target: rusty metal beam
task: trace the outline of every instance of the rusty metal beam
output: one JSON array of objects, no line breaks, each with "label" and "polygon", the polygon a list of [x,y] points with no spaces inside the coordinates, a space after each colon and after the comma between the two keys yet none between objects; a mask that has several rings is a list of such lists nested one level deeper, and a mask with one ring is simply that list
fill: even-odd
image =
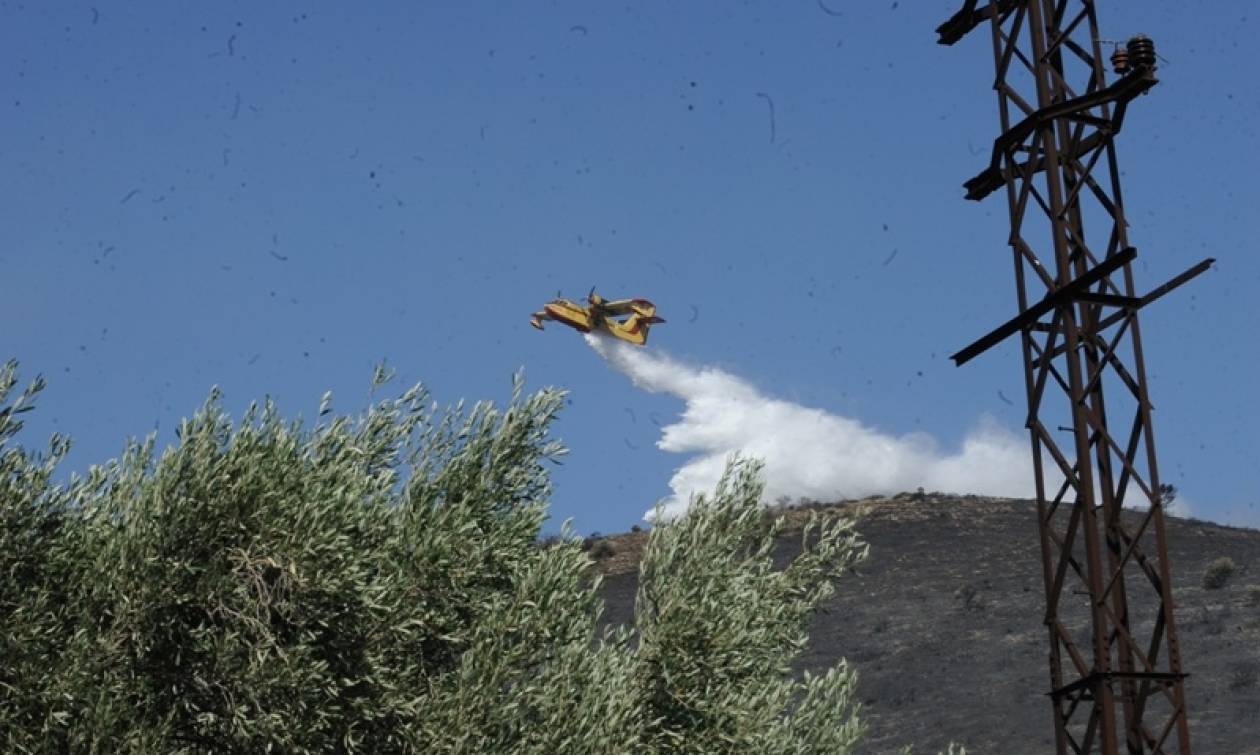
[{"label": "rusty metal beam", "polygon": [[995,140],[989,167],[964,184],[968,191],[965,198],[978,201],[1004,185],[1007,180],[1001,169],[1002,157],[1013,150],[1037,130],[1049,122],[1065,119],[1091,123],[1099,129],[1088,144],[1082,142],[1072,154],[1078,156],[1105,143],[1104,134],[1113,136],[1121,131],[1123,111],[1117,111],[1117,117],[1106,121],[1088,116],[1088,111],[1103,104],[1125,102],[1147,91],[1157,82],[1148,69],[1134,71],[1107,88],[1063,102],[1057,102],[1035,111]]},{"label": "rusty metal beam", "polygon": [[[1040,325],[1042,329],[1053,329],[1036,321],[1052,310],[1070,301],[1078,301],[1117,307],[1127,311],[1116,313],[1099,322],[1095,330],[1099,332],[1127,316],[1129,312],[1140,309],[1205,271],[1216,261],[1213,257],[1206,259],[1142,297],[1115,295],[1089,291],[1089,286],[1106,279],[1109,274],[1135,257],[1137,251],[1129,248],[1113,256],[1080,278],[1048,295],[1035,305],[951,356],[959,367],[1011,335],[1024,329]],[[1050,352],[1049,357],[1057,356],[1063,351],[1061,347]]]},{"label": "rusty metal beam", "polygon": [[950,357],[960,366],[1007,337],[1026,328],[1034,322],[1055,308],[1068,304],[1085,293],[1089,286],[1103,279],[1112,272],[1136,257],[1136,249],[1128,248],[1110,258],[1089,272],[1045,297],[1039,302]]},{"label": "rusty metal beam", "polygon": [[974,28],[984,22],[992,11],[989,6],[995,6],[999,14],[1004,17],[1016,6],[1016,0],[998,0],[980,9],[976,9],[976,0],[966,0],[962,9],[952,17],[936,29],[939,35],[938,43],[944,45],[951,45],[958,41]]}]

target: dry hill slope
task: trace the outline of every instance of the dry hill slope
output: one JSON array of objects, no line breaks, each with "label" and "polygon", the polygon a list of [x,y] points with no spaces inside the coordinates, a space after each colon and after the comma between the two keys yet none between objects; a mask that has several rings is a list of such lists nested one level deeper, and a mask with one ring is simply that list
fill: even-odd
[{"label": "dry hill slope", "polygon": [[[919,753],[936,752],[954,739],[977,755],[1015,755],[1053,752],[1046,634],[1042,620],[1044,597],[1035,512],[1032,502],[990,498],[903,494],[895,498],[846,502],[824,507],[825,511],[857,516],[859,533],[871,544],[871,558],[837,584],[837,593],[816,620],[802,667],[824,670],[844,657],[856,666],[869,734],[864,753],[890,753],[911,742]],[[1186,686],[1194,752],[1200,755],[1260,755],[1260,531],[1169,517],[1167,529],[1183,669],[1191,674]],[[647,532],[610,536],[599,565],[604,574],[605,621],[631,623],[638,557]],[[1206,590],[1202,579],[1213,559],[1230,556],[1237,568],[1223,588]],[[778,557],[785,560],[799,550],[799,538],[788,531],[780,541]],[[789,510],[792,519],[803,519],[803,512]]]}]

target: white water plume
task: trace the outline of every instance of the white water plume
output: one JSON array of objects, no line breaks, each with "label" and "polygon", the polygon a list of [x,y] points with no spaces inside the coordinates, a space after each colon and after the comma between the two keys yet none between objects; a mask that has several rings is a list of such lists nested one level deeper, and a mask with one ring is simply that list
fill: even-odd
[{"label": "white water plume", "polygon": [[828,501],[913,490],[918,487],[941,492],[1027,498],[1036,496],[1027,435],[1010,431],[988,415],[982,415],[956,452],[942,452],[933,436],[918,432],[897,437],[871,428],[854,419],[768,396],[738,377],[717,368],[688,366],[654,349],[633,346],[605,337],[586,335],[587,342],[614,368],[644,390],[676,396],[686,403],[679,421],[664,427],[656,446],[665,451],[693,455],[675,472],[670,482],[672,495],[665,500],[664,515],[668,518],[684,511],[692,493],[713,490],[731,454],[736,453],[761,458],[765,463],[766,500],[807,498]]}]

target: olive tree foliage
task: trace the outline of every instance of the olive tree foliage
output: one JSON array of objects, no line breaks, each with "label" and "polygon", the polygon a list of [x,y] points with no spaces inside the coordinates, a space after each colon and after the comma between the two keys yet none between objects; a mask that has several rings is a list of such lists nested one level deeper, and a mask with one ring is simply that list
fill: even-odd
[{"label": "olive tree foliage", "polygon": [[34,408],[33,400],[44,387],[43,379],[34,379],[12,403],[8,403],[17,382],[17,364],[11,361],[0,367],[0,743],[7,736],[9,748],[16,742],[36,743],[43,724],[51,719],[58,680],[47,678],[71,638],[65,635],[74,628],[64,617],[69,571],[62,545],[65,528],[65,495],[52,489],[50,480],[56,466],[70,448],[66,439],[54,435],[45,455],[36,455],[9,446],[22,425],[20,415]]},{"label": "olive tree foliage", "polygon": [[783,525],[783,518],[765,524],[759,462],[734,460],[711,497],[695,496],[686,515],[653,530],[643,554],[634,618],[640,639],[635,681],[652,725],[647,742],[654,751],[688,753],[852,753],[863,731],[853,697],[857,675],[843,662],[820,677],[806,673],[800,682],[792,678],[790,663],[806,645],[810,621],[819,604],[833,592],[832,579],[868,554],[848,519],[823,523],[815,516],[802,531],[803,553],[783,570],[775,570],[771,553]]},{"label": "olive tree foliage", "polygon": [[[316,426],[284,420],[271,400],[251,406],[234,425],[214,389],[201,409],[180,425],[176,444],[157,455],[155,437],[127,443],[122,456],[58,484],[53,476],[70,443],[56,435],[42,454],[14,445],[14,437],[44,382],[35,380],[11,403],[17,365],[0,369],[0,750],[15,752],[207,752],[644,753],[847,753],[861,736],[852,670],[843,665],[823,675],[794,679],[788,665],[806,642],[809,619],[841,570],[866,554],[849,523],[810,524],[805,553],[784,570],[773,569],[769,553],[779,526],[764,523],[757,463],[735,460],[712,498],[700,497],[689,514],[653,529],[643,561],[636,629],[598,631],[600,604],[588,557],[569,531],[554,547],[537,544],[550,488],[547,465],[566,452],[548,433],[565,397],[553,388],[526,395],[519,375],[505,409],[485,403],[439,410],[420,385],[353,416],[334,416],[326,394]],[[391,377],[378,367],[374,392]]]}]

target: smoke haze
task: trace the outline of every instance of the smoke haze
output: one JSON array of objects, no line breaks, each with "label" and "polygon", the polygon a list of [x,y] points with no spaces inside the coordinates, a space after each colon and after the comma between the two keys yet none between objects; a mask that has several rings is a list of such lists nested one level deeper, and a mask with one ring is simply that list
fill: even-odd
[{"label": "smoke haze", "polygon": [[982,415],[956,452],[941,451],[935,439],[925,433],[893,436],[862,424],[857,420],[767,396],[742,379],[718,368],[689,366],[662,353],[589,334],[586,341],[614,368],[644,390],[676,396],[686,403],[679,421],[664,427],[656,446],[665,451],[690,455],[669,481],[672,493],[665,501],[664,515],[668,518],[683,512],[692,493],[713,491],[729,456],[737,452],[765,460],[766,500],[803,497],[827,501],[912,490],[918,487],[942,492],[1026,498],[1036,496],[1027,436],[1004,429],[990,416]]}]

